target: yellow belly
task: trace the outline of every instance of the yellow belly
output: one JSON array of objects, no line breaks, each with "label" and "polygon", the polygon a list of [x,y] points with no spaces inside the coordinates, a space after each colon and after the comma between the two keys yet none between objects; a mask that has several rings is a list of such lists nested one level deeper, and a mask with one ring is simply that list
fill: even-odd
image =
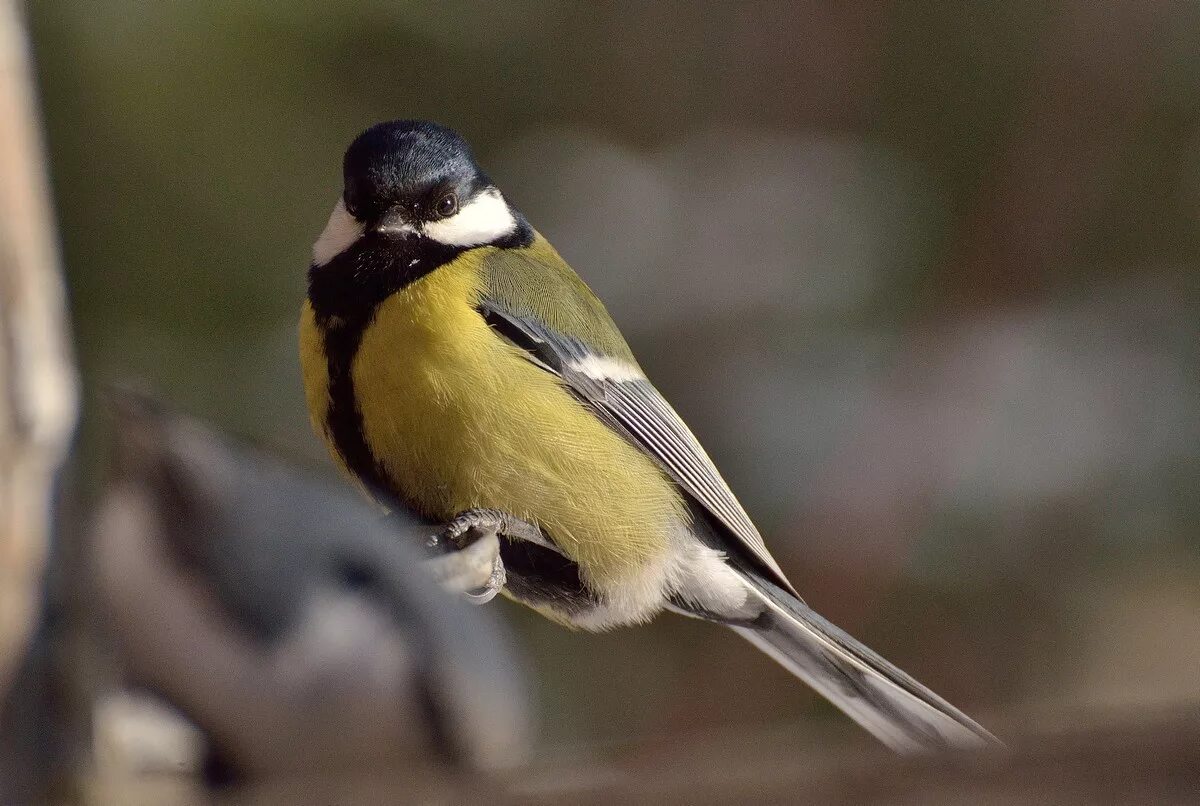
[{"label": "yellow belly", "polygon": [[[444,521],[471,507],[497,508],[542,527],[600,591],[613,588],[666,554],[670,531],[684,513],[679,494],[655,464],[580,405],[553,375],[531,364],[518,349],[496,335],[472,308],[480,293],[477,263],[468,255],[424,277],[384,301],[363,338],[351,370],[367,443],[399,491],[427,516]],[[316,357],[305,357],[305,381],[318,432],[328,398],[323,364]],[[309,311],[302,318],[302,353],[310,355],[319,340]]]}]

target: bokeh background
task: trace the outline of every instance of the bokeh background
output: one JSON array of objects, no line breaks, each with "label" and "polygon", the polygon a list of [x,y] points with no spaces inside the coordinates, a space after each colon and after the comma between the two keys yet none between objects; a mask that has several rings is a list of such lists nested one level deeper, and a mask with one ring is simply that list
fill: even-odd
[{"label": "bokeh background", "polygon": [[[98,383],[139,377],[188,410],[326,475],[334,470],[306,423],[294,341],[310,246],[339,193],[342,149],[367,124],[397,117],[431,118],[462,130],[495,180],[608,303],[649,373],[706,444],[800,590],[815,607],[989,725],[1055,716],[1066,723],[1115,710],[1200,703],[1200,48],[1200,7],[1189,3],[567,3],[527,0],[504,4],[266,0],[220,3],[37,0],[29,5],[77,343],[89,397],[73,480],[85,499],[97,475]],[[503,603],[537,674],[545,746],[755,733],[801,724],[819,740],[870,741],[767,659],[726,631],[675,617],[601,637],[568,633]]]}]

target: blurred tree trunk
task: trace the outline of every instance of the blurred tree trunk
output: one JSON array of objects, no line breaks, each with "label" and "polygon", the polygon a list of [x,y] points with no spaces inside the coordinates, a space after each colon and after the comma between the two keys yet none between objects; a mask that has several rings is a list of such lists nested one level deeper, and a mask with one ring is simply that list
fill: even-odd
[{"label": "blurred tree trunk", "polygon": [[51,491],[75,420],[77,394],[65,320],[63,294],[32,84],[28,40],[14,0],[0,0],[0,692],[7,690],[30,633],[37,609],[49,536]]}]

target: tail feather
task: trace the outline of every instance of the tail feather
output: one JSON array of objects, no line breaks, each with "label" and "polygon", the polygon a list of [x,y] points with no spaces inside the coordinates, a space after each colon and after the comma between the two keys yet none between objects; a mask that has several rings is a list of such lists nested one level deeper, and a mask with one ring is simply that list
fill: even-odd
[{"label": "tail feather", "polygon": [[736,631],[804,681],[893,750],[904,753],[943,749],[1002,745],[996,737],[938,695],[827,620],[792,595],[752,574],[744,575],[753,596],[761,600],[766,610],[753,626],[732,626]]}]

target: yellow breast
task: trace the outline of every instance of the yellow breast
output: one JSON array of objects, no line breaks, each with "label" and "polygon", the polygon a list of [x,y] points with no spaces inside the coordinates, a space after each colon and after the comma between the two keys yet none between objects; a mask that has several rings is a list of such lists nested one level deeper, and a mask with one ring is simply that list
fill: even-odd
[{"label": "yellow breast", "polygon": [[[469,508],[494,507],[541,526],[562,550],[578,563],[584,576],[601,590],[613,587],[666,553],[670,530],[684,512],[679,494],[656,465],[579,404],[554,376],[530,363],[518,349],[496,335],[473,308],[480,294],[479,252],[474,250],[385,299],[365,332],[351,370],[367,443],[397,489],[426,516],[444,521]],[[319,432],[328,401],[327,380],[317,349],[321,337],[306,306],[301,337],[309,405]]]}]

